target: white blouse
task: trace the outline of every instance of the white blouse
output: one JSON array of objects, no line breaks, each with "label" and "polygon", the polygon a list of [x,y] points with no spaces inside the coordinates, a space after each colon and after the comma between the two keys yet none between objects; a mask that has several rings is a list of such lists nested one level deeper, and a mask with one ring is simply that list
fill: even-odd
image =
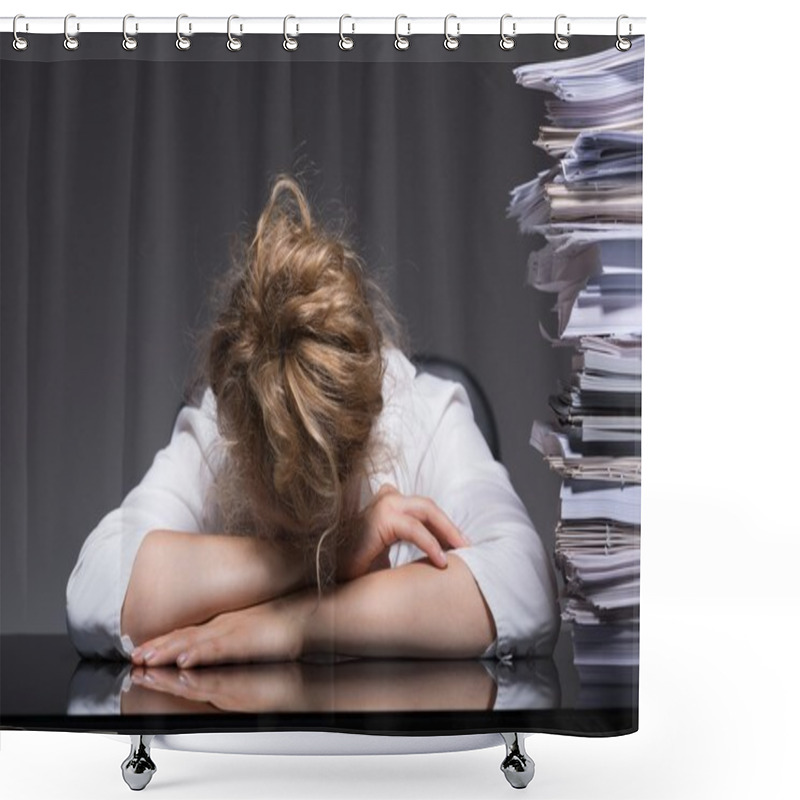
[{"label": "white blouse", "polygon": [[[372,468],[362,494],[362,505],[386,482],[402,493],[427,496],[437,502],[471,544],[453,551],[467,564],[493,616],[498,637],[483,654],[483,658],[550,656],[560,629],[553,567],[524,507],[512,487],[506,469],[494,460],[474,419],[466,392],[460,384],[422,373],[417,375],[411,362],[398,350],[385,350],[384,407],[375,425],[384,458]],[[66,587],[67,630],[78,651],[85,657],[128,658],[134,644],[120,632],[121,611],[136,553],[147,532],[156,529],[207,532],[219,529],[214,523],[216,512],[207,499],[222,453],[213,393],[207,388],[200,407],[186,406],[179,412],[169,444],[157,453],[153,463],[139,484],[128,493],[120,507],[109,512],[85,540]],[[401,541],[390,548],[390,562],[393,568],[424,556],[415,545]]]}]

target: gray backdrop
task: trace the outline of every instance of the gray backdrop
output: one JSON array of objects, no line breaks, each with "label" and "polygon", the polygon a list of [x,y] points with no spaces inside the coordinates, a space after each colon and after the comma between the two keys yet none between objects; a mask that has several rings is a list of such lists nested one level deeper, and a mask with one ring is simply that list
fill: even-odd
[{"label": "gray backdrop", "polygon": [[414,37],[406,54],[394,50],[392,37],[357,37],[353,52],[341,54],[336,37],[304,36],[296,54],[283,52],[279,37],[248,37],[240,54],[226,51],[224,36],[195,36],[190,51],[178,52],[172,35],[145,36],[136,51],[125,53],[116,35],[88,34],[75,54],[63,50],[61,36],[35,37],[27,53],[15,53],[7,36],[0,44],[0,393],[0,628],[5,632],[64,632],[64,588],[82,542],[102,516],[139,480],[168,438],[192,361],[194,337],[207,320],[210,282],[227,264],[231,236],[255,222],[273,176],[282,171],[301,172],[317,207],[328,217],[350,219],[352,233],[370,268],[379,272],[407,325],[412,349],[462,360],[484,386],[496,413],[504,462],[549,551],[552,547],[559,483],[528,443],[533,418],[548,418],[547,397],[568,369],[537,330],[553,301],[525,286],[526,260],[532,244],[505,215],[510,190],[552,162],[531,144],[543,117],[545,96],[516,86],[511,70],[516,64],[588,53],[611,45],[613,38],[576,38],[566,56],[553,50],[552,37],[526,37],[509,53],[499,50],[496,37],[465,37],[458,51],[446,52],[439,37]]}]

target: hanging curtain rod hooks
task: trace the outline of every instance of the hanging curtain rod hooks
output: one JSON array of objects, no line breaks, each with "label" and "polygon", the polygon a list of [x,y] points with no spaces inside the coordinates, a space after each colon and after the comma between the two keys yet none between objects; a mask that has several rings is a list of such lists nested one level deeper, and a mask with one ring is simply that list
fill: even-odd
[{"label": "hanging curtain rod hooks", "polygon": [[[354,45],[354,40],[350,37],[344,35],[343,28],[343,24],[345,19],[353,20],[352,16],[348,14],[345,14],[340,17],[339,26],[339,47],[343,50],[351,50]],[[351,33],[355,33],[355,22],[351,22]]]},{"label": "hanging curtain rod hooks", "polygon": [[[168,17],[146,17],[130,14],[120,17],[91,17],[72,14],[54,17],[6,16],[0,10],[0,36],[8,35],[14,50],[32,52],[42,41],[37,34],[62,35],[66,50],[73,50],[89,36],[90,42],[95,33],[114,33],[125,43],[123,48],[132,51],[152,34],[169,34],[172,30],[178,50],[187,50],[195,39],[210,34],[222,35],[221,42],[231,42],[234,51],[243,30],[254,37],[264,35],[275,36],[278,42],[287,42],[287,49],[294,50],[300,33],[336,37],[336,43],[343,42],[343,50],[349,50],[356,31],[360,35],[394,35],[393,43],[398,50],[408,49],[411,35],[425,35],[425,41],[443,33],[446,50],[456,50],[459,44],[478,35],[497,34],[499,21],[501,49],[508,51],[532,35],[552,34],[557,50],[566,50],[572,38],[597,35],[610,36],[612,44],[616,41],[620,50],[627,50],[628,41],[635,48],[635,39],[645,33],[646,18],[640,17],[570,17],[564,14],[548,17],[524,17],[508,14],[480,18],[462,17],[452,14],[443,17],[398,15],[393,17],[363,17],[347,14],[334,17],[295,16],[279,17],[238,16],[222,17],[193,17],[187,14]],[[32,41],[29,34],[36,34]]]},{"label": "hanging curtain rod hooks", "polygon": [[[411,25],[406,15],[402,14],[395,17],[395,40],[394,45],[397,50],[406,50],[410,45],[409,38],[411,34]],[[405,37],[400,35],[399,30],[399,21],[402,19],[406,19],[407,31]]]},{"label": "hanging curtain rod hooks", "polygon": [[[14,17],[12,29],[13,33],[13,46],[16,51],[24,51],[28,46],[28,40],[18,35],[17,23],[21,19],[25,19],[24,15],[19,14]],[[25,30],[28,31],[28,23],[25,23]]]},{"label": "hanging curtain rod hooks", "polygon": [[514,48],[515,44],[514,38],[516,35],[516,22],[512,21],[512,33],[509,35],[504,32],[504,24],[507,19],[513,19],[513,15],[509,14],[505,14],[501,17],[500,24],[500,47],[504,50],[510,50]]},{"label": "hanging curtain rod hooks", "polygon": [[285,50],[290,51],[296,50],[299,44],[297,39],[288,35],[288,26],[289,20],[295,20],[295,37],[300,33],[300,27],[296,17],[292,15],[288,15],[284,18],[283,31],[284,39],[283,46]]},{"label": "hanging curtain rod hooks", "polygon": [[[570,41],[559,33],[559,20],[568,18],[565,14],[560,14],[555,17],[554,26],[554,32],[555,36],[554,45],[555,49],[562,51],[568,49]],[[566,26],[566,36],[570,37],[570,22],[568,19]]]},{"label": "hanging curtain rod hooks", "polygon": [[[620,24],[623,19],[630,19],[625,15],[620,15],[617,19],[617,41],[615,45],[618,50],[622,52],[627,51],[631,46],[631,41],[628,39],[623,37],[620,32]],[[632,26],[629,21],[628,28],[628,34],[629,36],[632,30]]]},{"label": "hanging curtain rod hooks", "polygon": [[[134,14],[128,14],[123,17],[122,29],[123,39],[121,44],[125,50],[130,51],[135,50],[138,44],[136,37],[127,34],[127,21],[130,19],[135,19]],[[138,33],[138,22],[135,25],[135,29]]]},{"label": "hanging curtain rod hooks", "polygon": [[[79,42],[77,38],[69,34],[68,28],[69,20],[72,18],[76,18],[76,14],[67,14],[64,19],[64,41],[63,45],[65,49],[72,51],[76,50],[79,46]],[[80,32],[80,23],[76,22],[76,32]]]},{"label": "hanging curtain rod hooks", "polygon": [[[176,46],[180,51],[188,50],[191,45],[191,40],[181,33],[180,27],[181,19],[188,18],[188,14],[179,14],[176,20]],[[189,25],[189,31],[192,32],[192,24],[190,20]]]},{"label": "hanging curtain rod hooks", "polygon": [[[459,47],[459,38],[461,31],[461,26],[456,14],[449,14],[445,17],[444,24],[444,47],[448,50],[453,51]],[[450,19],[456,19],[456,32],[454,36],[448,32],[448,24]]]},{"label": "hanging curtain rod hooks", "polygon": [[[232,35],[231,24],[234,19],[239,19],[238,15],[232,15],[228,17],[227,28],[227,32],[228,40],[226,45],[230,52],[235,52],[241,49],[242,45],[242,40]],[[239,29],[241,34],[244,25],[240,24]]]}]

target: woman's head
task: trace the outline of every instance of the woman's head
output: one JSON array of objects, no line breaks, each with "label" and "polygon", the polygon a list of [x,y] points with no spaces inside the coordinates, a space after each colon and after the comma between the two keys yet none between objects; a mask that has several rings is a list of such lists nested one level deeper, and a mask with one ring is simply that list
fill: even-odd
[{"label": "woman's head", "polygon": [[219,429],[228,448],[228,473],[220,476],[219,500],[227,523],[256,535],[270,536],[308,552],[317,551],[322,536],[337,531],[351,511],[345,498],[360,481],[370,449],[373,424],[382,408],[383,334],[377,316],[380,294],[366,275],[361,260],[341,236],[325,229],[313,218],[303,192],[292,178],[279,177],[243,257],[231,273],[223,306],[211,331],[207,353],[207,379],[216,397]]}]

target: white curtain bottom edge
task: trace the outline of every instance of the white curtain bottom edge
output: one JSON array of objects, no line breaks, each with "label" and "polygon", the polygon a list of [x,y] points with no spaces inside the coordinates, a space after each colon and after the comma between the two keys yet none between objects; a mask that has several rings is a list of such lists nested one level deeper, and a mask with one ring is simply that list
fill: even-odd
[{"label": "white curtain bottom edge", "polygon": [[[202,733],[155,735],[150,748],[215,753],[265,755],[368,755],[413,754],[466,751],[494,747],[504,743],[501,735],[496,733],[437,736],[390,736],[325,732],[260,732]],[[109,738],[130,742],[129,735],[103,734]]]}]

